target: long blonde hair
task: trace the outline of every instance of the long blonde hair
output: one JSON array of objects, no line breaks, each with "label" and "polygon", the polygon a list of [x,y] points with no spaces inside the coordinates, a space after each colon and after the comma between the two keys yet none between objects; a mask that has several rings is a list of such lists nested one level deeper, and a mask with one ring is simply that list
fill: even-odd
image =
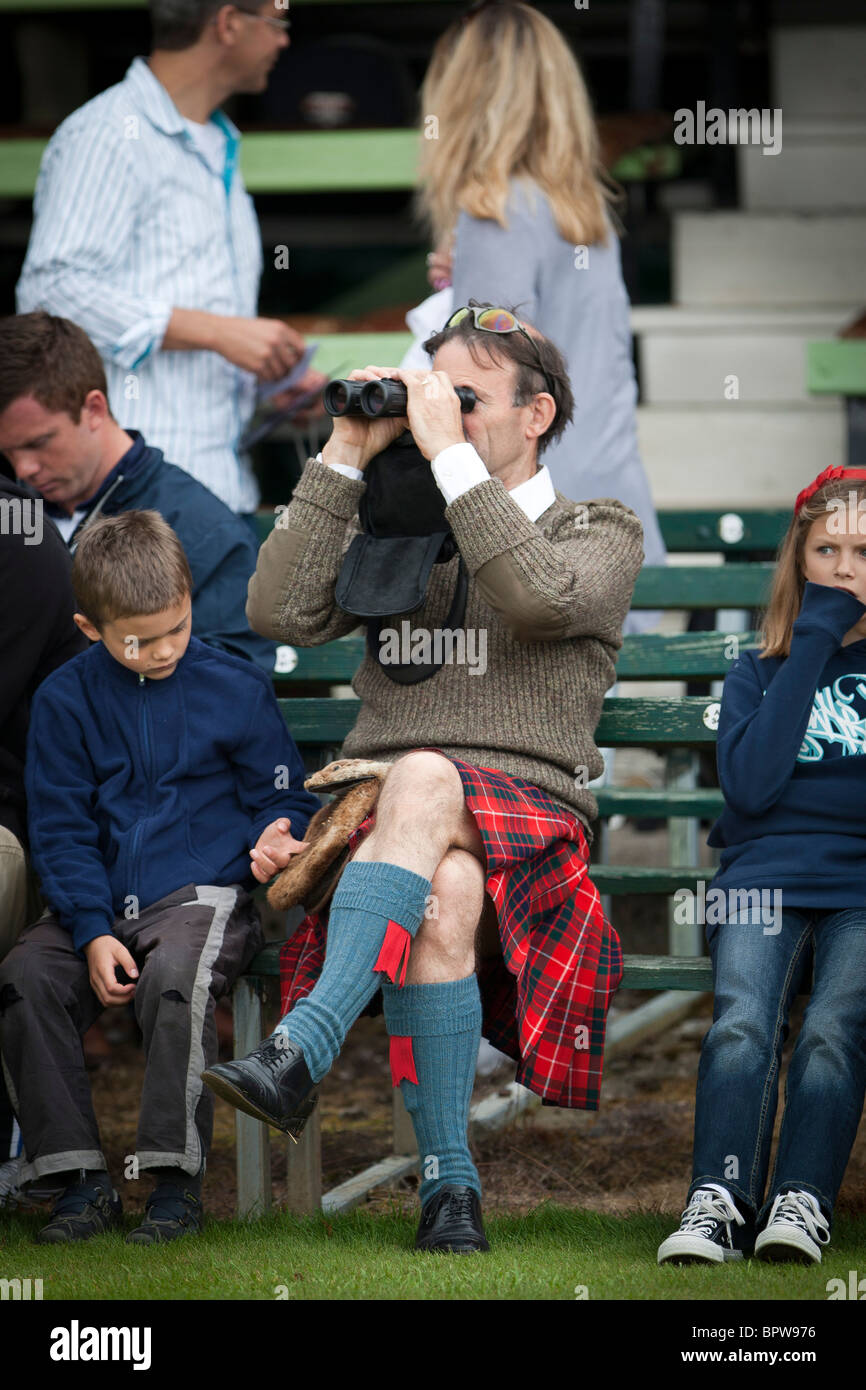
[{"label": "long blonde hair", "polygon": [[607,208],[617,199],[616,186],[601,166],[595,117],[580,68],[562,34],[547,18],[523,2],[489,4],[474,14],[453,22],[437,42],[421,91],[421,120],[425,135],[431,130],[435,137],[421,139],[420,185],[415,198],[416,213],[429,224],[435,246],[446,246],[461,208],[476,218],[494,220],[504,226],[510,177],[530,178],[547,195],[560,234],[571,243],[589,245],[608,240]]},{"label": "long blonde hair", "polygon": [[760,625],[759,637],[761,658],[786,657],[790,654],[792,628],[801,608],[806,583],[803,568],[805,544],[813,522],[827,518],[829,512],[837,510],[830,503],[848,499],[848,494],[855,494],[858,501],[866,497],[866,482],[841,477],[826,484],[814,493],[793,516],[778,551],[777,564],[769,600]]}]

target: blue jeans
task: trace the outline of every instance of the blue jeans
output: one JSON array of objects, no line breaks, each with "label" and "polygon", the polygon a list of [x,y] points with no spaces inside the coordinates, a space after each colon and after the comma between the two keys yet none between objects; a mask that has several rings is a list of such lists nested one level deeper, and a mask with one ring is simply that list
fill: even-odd
[{"label": "blue jeans", "polygon": [[[734,1194],[749,1225],[761,1227],[777,1194],[794,1187],[815,1195],[829,1223],[858,1127],[866,1090],[866,909],[786,909],[777,915],[774,932],[765,932],[760,917],[742,910],[717,928],[710,942],[715,994],[713,1024],[703,1042],[697,1083],[693,1177],[689,1194],[708,1181],[722,1183]],[[777,1101],[780,1060],[792,1001],[804,982],[814,954],[814,984],[788,1071],[785,1106],[776,1161],[763,1204]]]}]

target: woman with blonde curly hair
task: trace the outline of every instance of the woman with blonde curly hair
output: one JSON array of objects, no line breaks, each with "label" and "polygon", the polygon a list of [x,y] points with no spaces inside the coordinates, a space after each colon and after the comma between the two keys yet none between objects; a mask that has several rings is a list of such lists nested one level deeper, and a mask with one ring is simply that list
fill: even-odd
[{"label": "woman with blonde curly hair", "polygon": [[[633,508],[643,522],[645,563],[665,563],[665,550],[638,448],[635,411],[637,391],[632,359],[629,309],[612,210],[614,186],[601,166],[596,122],[578,63],[555,25],[527,4],[484,2],[453,23],[438,41],[421,92],[423,133],[421,179],[415,206],[431,230],[434,247],[431,271],[435,288],[445,285],[452,266],[454,308],[475,300],[513,306],[565,353],[576,404],[574,421],[544,457],[555,487],[574,500],[612,495]],[[631,613],[625,631],[647,626],[647,615]]]}]

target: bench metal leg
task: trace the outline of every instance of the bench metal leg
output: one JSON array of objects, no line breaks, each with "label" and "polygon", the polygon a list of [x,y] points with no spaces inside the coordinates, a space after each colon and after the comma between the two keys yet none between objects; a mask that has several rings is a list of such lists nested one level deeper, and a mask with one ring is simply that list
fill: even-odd
[{"label": "bench metal leg", "polygon": [[[237,1214],[241,1217],[251,1217],[263,1214],[271,1208],[270,1152],[268,1126],[236,1110],[237,1196]],[[260,981],[243,976],[236,981],[233,993],[234,1057],[243,1057],[262,1041],[262,1014]]]}]

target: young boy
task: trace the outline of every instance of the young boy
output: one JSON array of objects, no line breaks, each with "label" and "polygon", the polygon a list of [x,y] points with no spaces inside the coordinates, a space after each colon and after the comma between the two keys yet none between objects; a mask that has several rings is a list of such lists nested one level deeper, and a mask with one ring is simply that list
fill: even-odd
[{"label": "young boy", "polygon": [[85,1239],[119,1223],[121,1209],[102,1152],[79,1040],[103,1009],[133,1000],[147,1055],[136,1146],[137,1169],[157,1175],[143,1221],[126,1239],[148,1245],[201,1229],[200,1186],[212,1133],[213,1101],[199,1074],[218,1057],[214,1008],[263,944],[258,914],[249,894],[252,877],[264,883],[301,848],[300,841],[319,802],[303,789],[303,764],[278,709],[268,678],[255,665],[190,637],[191,576],[180,541],[158,512],[132,511],[96,522],[83,536],[72,568],[79,626],[95,644],[48,677],[34,697],[28,738],[26,776],[32,856],[50,912],[24,931],[0,968],[0,1045],[27,1157],[21,1182],[58,1174],[66,1184],[37,1240],[49,1244]]}]

